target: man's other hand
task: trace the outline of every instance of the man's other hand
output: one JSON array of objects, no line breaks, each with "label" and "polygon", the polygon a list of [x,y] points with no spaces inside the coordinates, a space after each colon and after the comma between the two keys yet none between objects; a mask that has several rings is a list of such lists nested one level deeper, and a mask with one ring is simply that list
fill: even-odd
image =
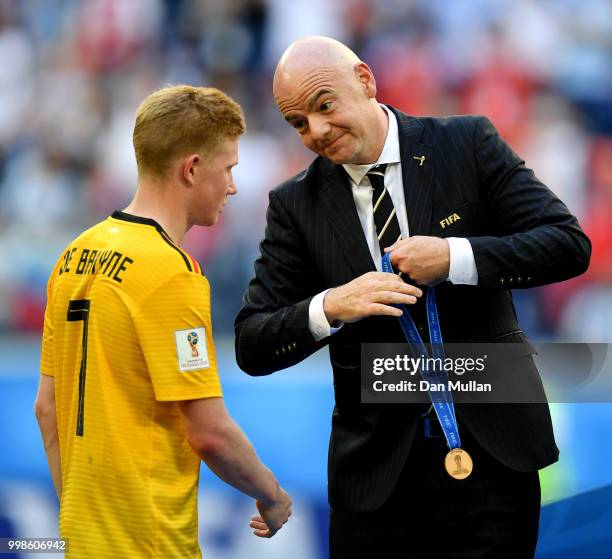
[{"label": "man's other hand", "polygon": [[433,285],[448,278],[450,266],[450,249],[448,241],[442,238],[426,236],[416,236],[400,240],[389,247],[385,248],[385,252],[390,253],[390,260],[393,266],[419,285]]},{"label": "man's other hand", "polygon": [[341,286],[332,289],[325,295],[323,306],[326,317],[330,324],[340,321],[347,323],[355,322],[368,316],[379,315],[400,317],[403,311],[391,305],[396,304],[414,304],[423,293],[420,289],[403,281],[398,275],[384,272],[369,272]]}]

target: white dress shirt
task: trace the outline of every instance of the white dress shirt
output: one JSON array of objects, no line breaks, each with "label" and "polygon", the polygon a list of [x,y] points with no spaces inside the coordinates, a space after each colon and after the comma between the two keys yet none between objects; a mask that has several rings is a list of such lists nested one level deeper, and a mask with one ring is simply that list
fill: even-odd
[{"label": "white dress shirt", "polygon": [[[382,104],[381,106],[388,115],[388,131],[383,149],[376,163],[367,165],[345,164],[344,168],[350,178],[353,197],[359,218],[376,270],[381,271],[381,252],[376,232],[372,207],[372,187],[367,174],[374,165],[387,164],[384,182],[393,202],[403,238],[409,238],[409,227],[407,215],[400,156],[398,128],[396,116]],[[471,244],[466,238],[448,237],[450,252],[450,264],[448,280],[455,284],[477,285],[478,276]],[[328,289],[312,298],[309,308],[309,327],[316,341],[335,333],[341,328],[331,328],[323,311],[323,300]]]}]

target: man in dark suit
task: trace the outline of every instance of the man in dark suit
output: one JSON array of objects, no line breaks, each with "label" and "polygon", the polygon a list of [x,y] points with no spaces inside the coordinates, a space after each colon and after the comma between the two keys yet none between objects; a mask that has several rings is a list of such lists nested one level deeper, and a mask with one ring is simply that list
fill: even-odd
[{"label": "man in dark suit", "polygon": [[[558,460],[547,404],[460,404],[455,407],[463,446],[474,458],[474,471],[466,480],[455,480],[444,471],[445,438],[425,433],[424,423],[437,424],[427,405],[360,404],[360,344],[364,342],[405,342],[393,304],[407,304],[422,337],[428,341],[423,291],[435,283],[442,334],[446,342],[519,342],[505,370],[509,376],[519,371],[537,375],[528,344],[517,323],[510,289],[533,287],[570,278],[587,270],[591,245],[567,207],[524,166],[524,162],[501,140],[491,123],[484,117],[415,118],[376,102],[376,83],[370,68],[345,46],[328,38],[310,37],[291,44],[278,63],[274,79],[274,98],[286,121],[294,127],[305,145],[319,156],[307,169],[270,192],[266,231],[255,271],[236,322],[236,350],[239,366],[251,375],[264,375],[293,365],[328,343],[334,378],[335,402],[329,453],[330,549],[332,558],[463,557],[532,558],[537,540],[540,500],[538,470]],[[389,246],[392,262],[407,281],[381,271],[381,256]],[[378,214],[384,205],[390,213],[381,220]]]}]

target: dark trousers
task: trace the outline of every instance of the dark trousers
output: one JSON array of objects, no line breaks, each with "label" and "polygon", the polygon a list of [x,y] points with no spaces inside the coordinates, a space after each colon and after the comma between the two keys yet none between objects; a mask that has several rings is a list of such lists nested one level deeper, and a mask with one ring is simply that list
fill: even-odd
[{"label": "dark trousers", "polygon": [[540,502],[540,486],[537,472],[521,473],[510,469],[498,462],[482,449],[464,428],[460,430],[462,446],[473,458],[474,470],[466,480],[455,480],[446,473],[443,464],[448,449],[444,437],[426,438],[421,424],[401,477],[388,501],[379,510],[364,512],[332,510],[330,518],[330,559],[485,559],[529,559],[534,557],[539,524]]}]

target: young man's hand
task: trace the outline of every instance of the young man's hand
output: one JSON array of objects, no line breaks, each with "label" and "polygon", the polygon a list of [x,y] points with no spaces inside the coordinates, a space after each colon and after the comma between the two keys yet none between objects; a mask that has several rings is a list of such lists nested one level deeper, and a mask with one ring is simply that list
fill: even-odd
[{"label": "young man's hand", "polygon": [[292,501],[288,494],[279,486],[276,499],[271,502],[266,502],[261,500],[255,501],[260,514],[253,516],[250,523],[250,527],[254,529],[254,534],[259,537],[266,538],[271,538],[287,521],[292,513],[291,507]]}]

